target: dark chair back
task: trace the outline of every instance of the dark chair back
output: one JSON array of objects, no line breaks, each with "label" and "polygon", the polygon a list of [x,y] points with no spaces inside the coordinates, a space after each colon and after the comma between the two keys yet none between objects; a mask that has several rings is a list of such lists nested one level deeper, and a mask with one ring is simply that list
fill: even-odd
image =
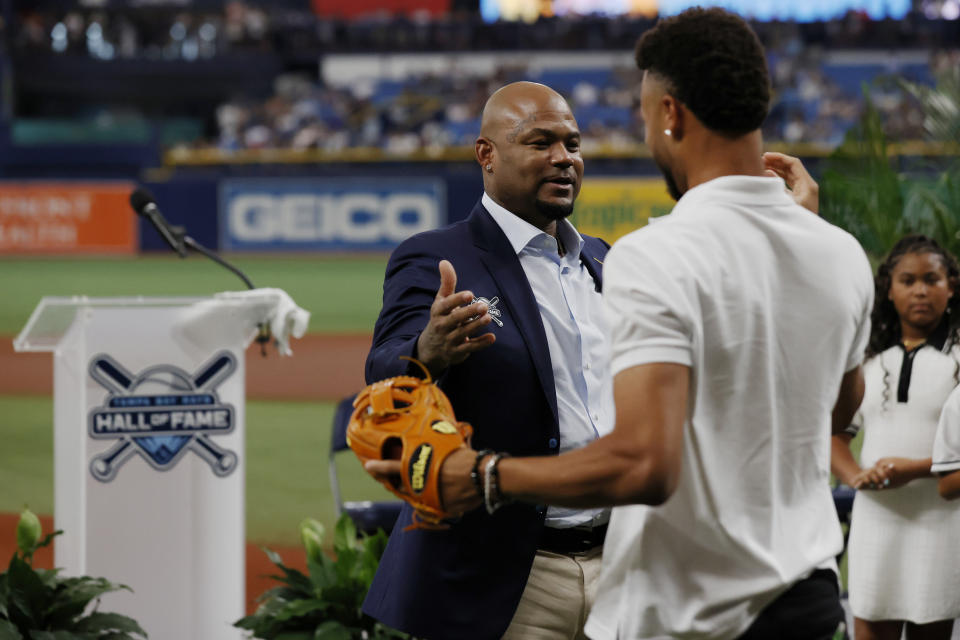
[{"label": "dark chair back", "polygon": [[329,463],[330,484],[338,514],[347,513],[361,532],[374,533],[381,528],[387,533],[391,532],[400,512],[402,503],[398,501],[344,501],[341,492],[336,463],[337,454],[349,448],[346,442],[346,432],[353,409],[352,404],[355,396],[350,396],[340,401],[334,414],[331,436]]}]

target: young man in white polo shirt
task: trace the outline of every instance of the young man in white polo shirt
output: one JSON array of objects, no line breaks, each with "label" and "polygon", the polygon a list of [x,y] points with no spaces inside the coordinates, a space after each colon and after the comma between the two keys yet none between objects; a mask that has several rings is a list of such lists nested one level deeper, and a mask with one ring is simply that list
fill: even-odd
[{"label": "young man in white polo shirt", "polygon": [[[842,618],[833,558],[842,550],[842,538],[829,487],[829,434],[847,426],[863,396],[861,361],[868,336],[873,287],[869,264],[856,240],[799,206],[764,166],[760,128],[769,104],[769,82],[761,44],[745,22],[726,11],[694,9],[664,20],[641,38],[637,51],[647,143],[678,203],[671,215],[618,241],[605,260],[604,301],[611,333],[616,421],[614,432],[577,451],[553,457],[515,459],[497,455],[482,460],[488,511],[509,500],[576,506],[627,505],[614,508],[605,542],[600,593],[585,630],[593,640],[649,638],[831,639]],[[474,454],[467,449],[448,458],[443,467],[444,504],[455,513],[477,507],[479,499],[468,476]]]}]

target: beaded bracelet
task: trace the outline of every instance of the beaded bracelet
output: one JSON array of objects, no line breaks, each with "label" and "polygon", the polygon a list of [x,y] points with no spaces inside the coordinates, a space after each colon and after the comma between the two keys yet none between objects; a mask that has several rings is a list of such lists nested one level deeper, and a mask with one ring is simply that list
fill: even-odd
[{"label": "beaded bracelet", "polygon": [[483,481],[481,479],[480,471],[479,467],[481,460],[485,457],[494,453],[494,451],[489,449],[484,449],[477,452],[474,463],[471,470],[470,477],[481,499],[485,499],[485,494]]},{"label": "beaded bracelet", "polygon": [[487,512],[492,515],[496,511],[509,502],[503,498],[499,486],[499,480],[498,465],[501,459],[505,457],[509,457],[509,454],[503,453],[495,453],[487,463],[485,467],[485,482],[484,501]]}]

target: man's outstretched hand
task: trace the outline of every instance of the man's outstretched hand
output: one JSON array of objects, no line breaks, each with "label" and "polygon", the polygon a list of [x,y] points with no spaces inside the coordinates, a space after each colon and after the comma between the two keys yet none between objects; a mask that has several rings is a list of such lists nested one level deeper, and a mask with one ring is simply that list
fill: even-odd
[{"label": "man's outstretched hand", "polygon": [[448,260],[441,260],[439,264],[441,283],[435,299],[431,307],[429,322],[418,338],[417,347],[417,358],[426,365],[434,377],[439,376],[447,367],[462,362],[472,353],[492,345],[496,341],[493,333],[474,335],[492,321],[486,303],[474,302],[474,294],[469,291],[455,292],[457,277],[453,266]]}]

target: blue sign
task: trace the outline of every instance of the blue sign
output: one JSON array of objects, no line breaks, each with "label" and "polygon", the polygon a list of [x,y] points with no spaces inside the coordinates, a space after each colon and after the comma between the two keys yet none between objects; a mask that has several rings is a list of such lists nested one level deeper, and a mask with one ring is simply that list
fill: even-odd
[{"label": "blue sign", "polygon": [[480,13],[484,21],[493,23],[500,20],[519,21],[533,14],[562,16],[587,13],[611,16],[650,12],[662,17],[676,14],[691,7],[722,7],[749,20],[766,21],[776,20],[801,22],[824,21],[841,18],[849,11],[866,12],[872,19],[879,20],[887,18],[903,19],[911,9],[911,0],[807,0],[803,2],[776,2],[769,0],[656,0],[652,3],[634,3],[623,0],[582,0],[578,2],[555,0],[533,3],[518,3],[507,0],[479,0]]},{"label": "blue sign", "polygon": [[872,19],[881,20],[886,18],[903,19],[910,10],[911,6],[910,0],[808,0],[804,2],[790,3],[771,2],[766,0],[671,0],[659,0],[659,16],[674,15],[694,6],[720,6],[746,18],[761,21],[775,20],[804,22],[823,21],[842,18],[848,11],[866,12]]},{"label": "blue sign", "polygon": [[389,250],[413,234],[436,228],[445,223],[446,196],[443,181],[430,178],[381,179],[377,178],[318,178],[314,179],[228,179],[221,182],[219,209],[220,213],[220,247],[227,250],[264,251]]}]

